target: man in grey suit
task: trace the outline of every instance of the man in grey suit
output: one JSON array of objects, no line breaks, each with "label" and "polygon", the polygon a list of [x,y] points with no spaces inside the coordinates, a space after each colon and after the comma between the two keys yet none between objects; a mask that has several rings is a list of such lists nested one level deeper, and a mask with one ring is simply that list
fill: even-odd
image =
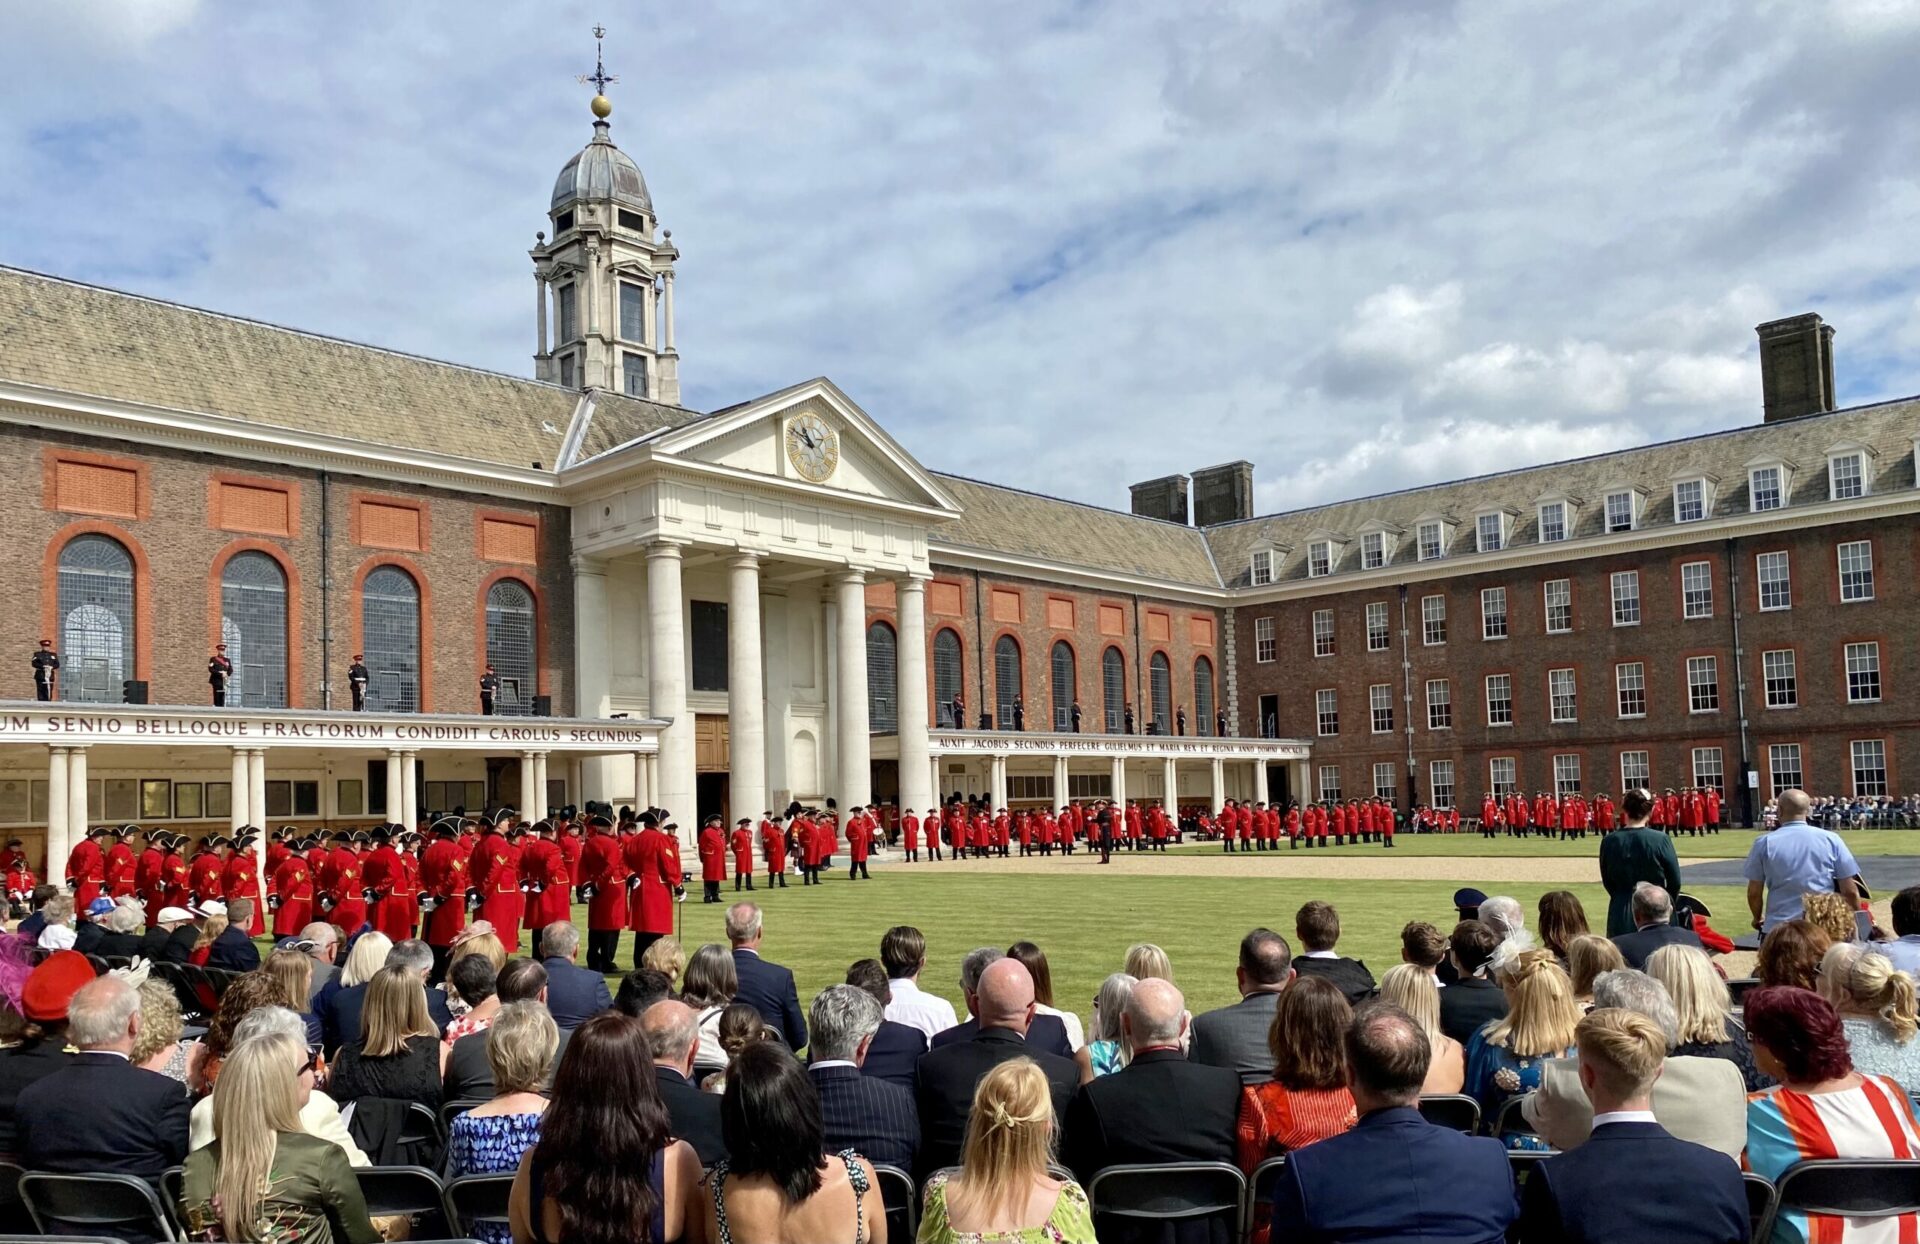
[{"label": "man in grey suit", "polygon": [[1274,1062],[1268,1046],[1268,1034],[1280,994],[1293,978],[1291,947],[1282,936],[1265,927],[1253,929],[1241,941],[1236,975],[1242,1001],[1199,1015],[1191,1021],[1190,1062],[1235,1070],[1244,1086],[1270,1081]]}]

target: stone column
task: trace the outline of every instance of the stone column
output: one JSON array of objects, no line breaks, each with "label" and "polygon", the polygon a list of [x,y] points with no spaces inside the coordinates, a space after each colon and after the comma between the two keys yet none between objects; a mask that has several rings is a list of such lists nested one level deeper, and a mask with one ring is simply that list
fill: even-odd
[{"label": "stone column", "polygon": [[[68,749],[67,831],[65,844],[67,852],[85,838],[89,819],[88,749],[84,746],[75,746]],[[64,853],[57,865],[64,881],[66,859]]]},{"label": "stone column", "polygon": [[1069,763],[1065,754],[1054,757],[1053,766],[1053,781],[1054,785],[1052,803],[1055,809],[1069,801]]},{"label": "stone column", "polygon": [[237,830],[242,826],[250,823],[250,774],[248,762],[248,749],[236,748],[232,750],[229,830]]},{"label": "stone column", "polygon": [[543,359],[548,353],[548,328],[547,279],[544,274],[536,272],[534,276],[536,284],[537,345],[536,356]]},{"label": "stone column", "polygon": [[415,828],[419,817],[418,800],[419,796],[418,751],[408,750],[402,753],[400,810],[399,823],[410,829]]},{"label": "stone column", "polygon": [[[645,758],[645,778],[648,806],[659,806],[660,776],[658,752],[647,754]],[[636,808],[636,813],[646,809]]]},{"label": "stone column", "polygon": [[534,788],[536,777],[534,754],[532,751],[522,751],[520,759],[520,791],[519,806],[524,818],[530,822],[539,819],[538,815],[532,811],[536,803]]},{"label": "stone column", "polygon": [[901,808],[924,809],[931,806],[936,787],[922,786],[921,777],[931,777],[930,760],[925,595],[926,579],[912,575],[897,584],[898,611],[897,654],[897,748]]},{"label": "stone column", "polygon": [[1309,761],[1304,759],[1291,762],[1290,769],[1292,776],[1292,797],[1303,806],[1310,800],[1311,794],[1310,788],[1311,768]]},{"label": "stone column", "polygon": [[1215,755],[1210,761],[1211,802],[1213,814],[1217,816],[1223,810],[1225,797],[1224,786],[1224,764],[1221,757]]},{"label": "stone column", "polygon": [[675,349],[674,314],[674,273],[670,270],[664,273],[663,307],[664,313],[664,324],[661,347],[665,352],[672,353]]},{"label": "stone column", "polygon": [[818,750],[819,782],[822,794],[840,798],[836,789],[839,770],[839,689],[838,668],[839,609],[834,589],[830,581],[823,587],[820,608],[821,628],[822,673],[819,684],[824,703],[823,726]]},{"label": "stone column", "polygon": [[266,818],[265,784],[266,780],[265,751],[261,749],[249,749],[247,758],[248,772],[248,819],[246,823],[264,831],[264,822]]},{"label": "stone column", "polygon": [[636,752],[631,755],[632,767],[632,789],[633,807],[636,813],[645,809],[649,802],[646,789],[646,766],[644,754]]},{"label": "stone column", "polygon": [[384,821],[390,823],[398,821],[404,814],[404,757],[401,749],[389,749],[386,758],[386,792],[382,815]]},{"label": "stone column", "polygon": [[741,816],[757,817],[767,806],[765,697],[763,688],[759,556],[744,552],[729,562],[728,631],[728,683],[730,799],[736,821]]},{"label": "stone column", "polygon": [[871,776],[865,636],[865,581],[863,572],[850,569],[839,576],[836,583],[838,621],[836,643],[838,668],[834,696],[837,701],[838,791],[843,817],[851,806],[866,806],[871,800]]},{"label": "stone column", "polygon": [[[575,716],[598,719],[611,713],[611,621],[606,562],[595,558],[575,556],[572,561],[575,610]],[[582,764],[581,784],[600,796],[610,793],[603,762],[596,758],[584,758]],[[584,803],[584,794],[574,791],[575,803]]]},{"label": "stone column", "polygon": [[1269,801],[1269,778],[1267,764],[1265,758],[1256,758],[1254,765],[1253,783],[1254,797],[1256,803],[1264,803]]},{"label": "stone column", "polygon": [[66,859],[72,848],[68,838],[69,798],[69,748],[62,746],[49,746],[48,810],[44,867],[42,873],[48,883],[57,885],[64,882]]},{"label": "stone column", "polygon": [[684,632],[681,546],[668,542],[658,542],[647,546],[648,672],[651,716],[672,721],[660,735],[661,760],[655,798],[658,805],[670,811],[680,824],[683,841],[691,841],[697,825],[694,722],[686,707],[687,661]]},{"label": "stone column", "polygon": [[590,337],[599,334],[598,307],[598,289],[600,270],[599,248],[596,242],[589,241],[587,247],[587,270],[581,281],[585,303],[585,334]]},{"label": "stone column", "polygon": [[1007,756],[999,754],[989,755],[989,800],[992,811],[996,813],[1007,805]]},{"label": "stone column", "polygon": [[791,799],[794,785],[789,760],[792,733],[793,668],[791,658],[791,645],[796,616],[793,605],[784,588],[769,584],[762,584],[763,682],[765,692],[766,782],[770,800]]},{"label": "stone column", "polygon": [[1125,778],[1125,759],[1121,756],[1115,756],[1111,762],[1111,771],[1112,801],[1118,807],[1124,809],[1126,797]]},{"label": "stone column", "polygon": [[1177,816],[1177,760],[1170,755],[1163,759],[1163,810],[1171,816]]},{"label": "stone column", "polygon": [[543,751],[534,753],[534,778],[535,806],[529,813],[529,819],[536,821],[547,817],[549,809],[548,784],[549,780],[549,753]]}]

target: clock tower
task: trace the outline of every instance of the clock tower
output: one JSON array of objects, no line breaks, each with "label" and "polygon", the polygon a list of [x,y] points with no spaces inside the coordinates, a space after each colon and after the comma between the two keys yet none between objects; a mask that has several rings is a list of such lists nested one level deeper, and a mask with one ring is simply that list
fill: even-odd
[{"label": "clock tower", "polygon": [[537,290],[536,378],[574,388],[595,388],[670,404],[681,401],[673,313],[674,261],[679,257],[669,231],[661,231],[639,166],[613,143],[610,133],[611,102],[603,92],[618,79],[605,73],[598,47],[605,31],[596,26],[596,71],[580,79],[597,87],[589,107],[595,119],[591,141],[564,165],[554,185],[548,213],[551,235],[541,230],[531,251]]}]

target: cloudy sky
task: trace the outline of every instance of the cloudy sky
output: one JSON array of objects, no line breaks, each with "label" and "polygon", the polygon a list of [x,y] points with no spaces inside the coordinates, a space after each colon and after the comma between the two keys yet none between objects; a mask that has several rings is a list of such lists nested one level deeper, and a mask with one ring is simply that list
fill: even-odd
[{"label": "cloudy sky", "polygon": [[1920,5],[1909,1],[1355,4],[1347,0],[902,4],[890,1],[498,4],[0,0],[0,261],[513,373],[531,371],[534,297],[527,256],[557,169],[587,139],[591,25],[606,23],[615,140],[638,160],[681,252],[678,335],[687,404],[707,410],[817,374],[830,375],[930,465],[1122,508],[1128,482],[1239,457],[1253,460],[1263,511],[1751,422],[1760,417],[1754,324],[1809,309],[1836,323],[1841,395],[1849,404],[1920,392]]}]

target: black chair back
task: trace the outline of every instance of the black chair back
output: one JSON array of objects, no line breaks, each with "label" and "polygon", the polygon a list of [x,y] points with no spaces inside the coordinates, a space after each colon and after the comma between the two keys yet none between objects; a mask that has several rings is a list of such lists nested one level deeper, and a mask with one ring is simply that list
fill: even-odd
[{"label": "black chair back", "polygon": [[1512,1097],[1503,1103],[1488,1131],[1488,1135],[1498,1138],[1511,1134],[1534,1135],[1536,1130],[1526,1119],[1523,1112],[1524,1094]]},{"label": "black chair back", "polygon": [[1419,1101],[1419,1110],[1423,1118],[1434,1125],[1470,1134],[1478,1132],[1482,1110],[1477,1099],[1467,1094],[1435,1094],[1422,1096]]},{"label": "black chair back", "polygon": [[175,1166],[167,1169],[162,1175],[161,1186],[164,1201],[176,1218],[183,1220],[180,1208],[184,1200],[184,1166]]},{"label": "black chair back", "polygon": [[488,1099],[457,1099],[443,1103],[438,1114],[438,1121],[443,1135],[450,1134],[452,1121],[456,1117],[486,1104]]},{"label": "black chair back", "polygon": [[1257,1166],[1248,1182],[1242,1225],[1242,1238],[1249,1244],[1256,1238],[1260,1226],[1267,1222],[1275,1187],[1288,1162],[1285,1154],[1266,1159]]},{"label": "black chair back", "polygon": [[1761,1239],[1757,1232],[1772,1208],[1776,1190],[1772,1181],[1755,1172],[1747,1171],[1743,1173],[1743,1183],[1747,1201],[1750,1232],[1754,1233],[1751,1238],[1757,1240]]},{"label": "black chair back", "polygon": [[172,988],[183,1012],[183,1017],[190,1022],[206,1018],[210,1013],[187,973],[187,965],[157,960],[153,965],[153,971]]},{"label": "black chair back", "polygon": [[154,1188],[137,1177],[115,1174],[63,1174],[28,1172],[20,1177],[18,1191],[37,1230],[42,1234],[100,1234],[142,1240],[176,1240],[182,1238]]},{"label": "black chair back", "polygon": [[24,1205],[20,1200],[18,1186],[20,1177],[25,1173],[23,1168],[13,1163],[0,1162],[0,1222],[12,1223],[25,1221],[26,1213]]},{"label": "black chair back", "polygon": [[898,1167],[874,1163],[874,1169],[888,1219],[888,1235],[890,1239],[913,1241],[917,1235],[920,1202],[917,1188],[911,1175]]},{"label": "black chair back", "polygon": [[1237,1166],[1223,1161],[1157,1164],[1125,1164],[1107,1167],[1096,1173],[1087,1189],[1097,1236],[1103,1239],[1128,1239],[1148,1223],[1206,1220],[1220,1225],[1214,1232],[1217,1238],[1238,1237],[1247,1191],[1246,1179]]},{"label": "black chair back", "polygon": [[1545,1160],[1558,1155],[1559,1150],[1525,1150],[1515,1149],[1508,1152],[1510,1166],[1514,1179],[1516,1189],[1523,1188],[1526,1180],[1533,1169]]},{"label": "black chair back", "polygon": [[451,1223],[446,1221],[446,1201],[442,1182],[432,1170],[416,1166],[377,1166],[353,1169],[370,1216],[377,1217],[403,1216],[427,1216],[435,1227],[446,1225],[451,1231]]},{"label": "black chair back", "polygon": [[1770,1238],[1780,1212],[1790,1210],[1816,1215],[1876,1219],[1920,1211],[1920,1161],[1888,1159],[1824,1159],[1799,1162],[1788,1168],[1777,1181],[1773,1200],[1755,1238]]},{"label": "black chair back", "polygon": [[1729,979],[1727,984],[1733,1007],[1738,1008],[1744,1007],[1744,999],[1747,994],[1761,985],[1759,979],[1754,977]]},{"label": "black chair back", "polygon": [[463,1176],[449,1181],[445,1187],[445,1199],[451,1230],[472,1232],[476,1222],[505,1224],[508,1220],[510,1194],[514,1178],[512,1172]]}]

